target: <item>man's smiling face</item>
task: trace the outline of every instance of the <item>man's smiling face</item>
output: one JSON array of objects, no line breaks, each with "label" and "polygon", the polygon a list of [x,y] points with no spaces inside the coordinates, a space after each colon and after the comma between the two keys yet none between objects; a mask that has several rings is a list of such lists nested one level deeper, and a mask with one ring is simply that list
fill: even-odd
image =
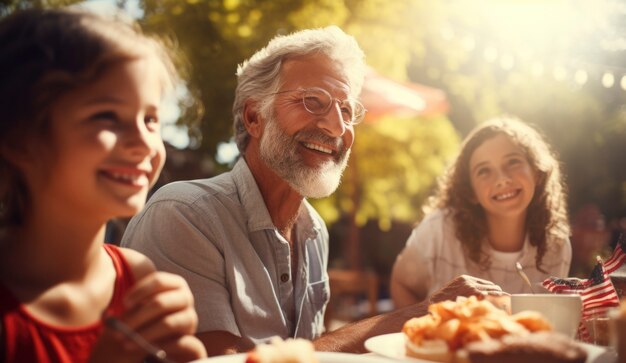
[{"label": "man's smiling face", "polygon": [[[332,193],[339,184],[341,175],[347,164],[351,146],[354,140],[354,127],[343,120],[340,108],[336,102],[325,115],[314,115],[306,110],[302,101],[302,93],[296,91],[276,94],[270,113],[261,115],[266,123],[261,137],[260,154],[262,160],[277,174],[286,181],[304,197],[324,197]],[[350,89],[346,78],[334,62],[324,55],[312,55],[305,57],[287,60],[283,65],[281,73],[282,87],[279,91],[318,88],[326,90],[332,97],[342,100],[350,97]]]}]

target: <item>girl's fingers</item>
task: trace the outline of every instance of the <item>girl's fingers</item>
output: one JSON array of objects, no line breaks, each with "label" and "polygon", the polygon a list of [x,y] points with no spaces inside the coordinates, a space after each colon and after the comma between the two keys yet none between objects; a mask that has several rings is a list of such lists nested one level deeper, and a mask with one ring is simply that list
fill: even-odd
[{"label": "girl's fingers", "polygon": [[186,310],[194,311],[193,298],[182,289],[161,291],[146,297],[145,299],[137,303],[130,309],[126,311],[121,315],[121,319],[130,327],[137,330],[148,324],[152,324],[153,320],[163,319],[172,314]]},{"label": "girl's fingers", "polygon": [[152,296],[159,293],[170,290],[178,290],[186,296],[193,304],[193,297],[185,280],[181,277],[177,275],[161,271],[157,271],[148,275],[137,282],[125,297],[124,302],[127,308],[130,309],[150,298]]},{"label": "girl's fingers", "polygon": [[206,350],[202,342],[192,335],[187,335],[169,339],[160,342],[160,346],[167,354],[167,359],[177,362],[187,362],[203,358],[207,356]]},{"label": "girl's fingers", "polygon": [[147,340],[153,342],[157,342],[164,339],[178,336],[194,334],[197,326],[197,316],[194,309],[186,309],[175,312],[154,320],[147,324],[145,324],[137,329],[137,332],[143,336]]},{"label": "girl's fingers", "polygon": [[[111,348],[111,352],[121,352],[114,355],[142,356],[151,350],[144,349],[148,344],[141,345],[141,343],[136,340],[140,338],[155,347],[155,349],[166,349],[162,346],[168,342],[177,341],[186,336],[193,337],[197,326],[197,315],[191,305],[184,308],[173,311],[165,312],[150,318],[151,314],[143,314],[138,311],[133,315],[123,317],[126,322],[122,322],[128,330],[132,331],[133,335],[139,337],[136,339],[132,339],[127,334],[123,334],[117,330],[105,325],[105,329],[101,337],[101,341],[110,348],[99,350],[106,352]],[[133,328],[131,324],[138,324]],[[185,341],[191,338],[186,338],[181,341]],[[195,359],[199,357],[192,356]]]},{"label": "girl's fingers", "polygon": [[[91,353],[89,363],[106,363],[110,362],[127,363],[134,363],[143,361],[149,354],[143,349],[131,341],[126,337],[107,327],[106,326],[99,339]],[[168,361],[177,362],[188,362],[206,357],[206,351],[204,345],[194,336],[190,334],[184,335],[180,334],[178,335],[170,335],[159,339],[151,343],[157,348],[165,351]]]},{"label": "girl's fingers", "polygon": [[[197,315],[194,308],[193,296],[185,280],[179,276],[164,272],[155,272],[138,281],[125,297],[126,311],[117,318],[131,330],[153,345],[162,349],[166,349],[162,344],[169,346],[168,359],[172,355],[175,361],[189,361],[207,356],[203,344],[193,336],[197,326]],[[145,355],[145,351],[125,337],[107,327],[104,331],[96,352],[105,352],[109,350],[117,355],[135,357]]]}]

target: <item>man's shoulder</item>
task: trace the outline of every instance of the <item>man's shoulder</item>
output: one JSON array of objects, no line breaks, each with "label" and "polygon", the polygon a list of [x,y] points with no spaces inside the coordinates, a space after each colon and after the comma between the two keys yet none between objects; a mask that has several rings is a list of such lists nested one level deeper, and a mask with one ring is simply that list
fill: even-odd
[{"label": "man's shoulder", "polygon": [[154,203],[162,201],[170,201],[188,204],[192,204],[200,199],[224,196],[229,196],[236,193],[236,187],[233,182],[229,172],[209,178],[190,180],[172,182],[158,189],[150,199],[149,202]]}]

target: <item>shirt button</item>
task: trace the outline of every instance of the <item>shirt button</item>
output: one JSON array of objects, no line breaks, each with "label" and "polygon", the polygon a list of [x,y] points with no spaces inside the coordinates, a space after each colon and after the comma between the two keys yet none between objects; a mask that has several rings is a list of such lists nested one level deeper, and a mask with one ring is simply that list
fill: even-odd
[{"label": "shirt button", "polygon": [[287,273],[283,273],[285,274],[282,274],[280,278],[281,280],[281,282],[285,283],[289,281],[289,275]]}]

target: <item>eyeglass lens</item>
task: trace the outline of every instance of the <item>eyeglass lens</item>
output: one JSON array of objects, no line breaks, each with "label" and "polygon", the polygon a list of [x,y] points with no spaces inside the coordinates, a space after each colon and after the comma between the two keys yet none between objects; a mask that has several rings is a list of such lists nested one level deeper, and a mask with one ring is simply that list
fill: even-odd
[{"label": "eyeglass lens", "polygon": [[[303,95],[303,102],[306,109],[313,114],[320,115],[327,113],[333,105],[335,101],[328,93],[320,89],[307,89]],[[350,124],[359,122],[364,110],[362,106],[357,102],[352,102],[348,100],[339,101],[342,118],[345,123]]]}]

